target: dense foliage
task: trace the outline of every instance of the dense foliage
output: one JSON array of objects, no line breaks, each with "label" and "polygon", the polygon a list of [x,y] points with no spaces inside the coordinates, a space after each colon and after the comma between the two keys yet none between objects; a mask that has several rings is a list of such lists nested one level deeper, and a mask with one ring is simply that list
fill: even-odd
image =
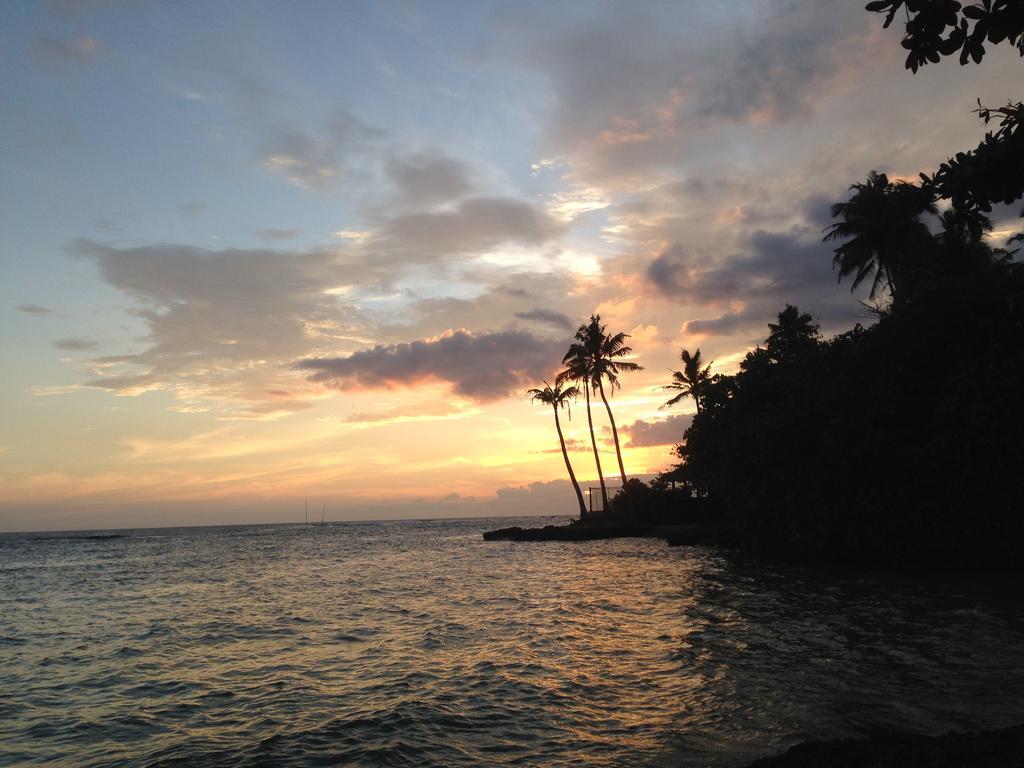
[{"label": "dense foliage", "polygon": [[985,237],[992,225],[981,212],[951,207],[940,215],[923,188],[891,181],[873,171],[865,184],[854,184],[849,201],[832,206],[838,220],[825,237],[842,241],[835,250],[836,269],[855,284],[872,277],[873,289],[886,297],[877,322],[822,341],[812,318],[789,304],[779,315],[764,344],[748,354],[736,375],[711,375],[701,388],[699,410],[677,451],[683,462],[662,479],[682,482],[693,497],[707,499],[741,530],[746,547],[828,558],[1006,560],[1024,551],[1024,441],[1024,270],[1012,251],[991,248]]},{"label": "dense foliage", "polygon": [[676,451],[682,462],[649,486],[633,478],[613,500],[613,511],[655,524],[728,522],[738,528],[747,549],[828,560],[1004,564],[1024,554],[1024,267],[1006,251],[992,248],[949,210],[901,271],[905,297],[878,311],[878,322],[824,340],[811,316],[791,304],[778,314],[763,344],[747,354],[736,375],[704,375],[699,388],[685,391],[702,405]]},{"label": "dense foliage", "polygon": [[1018,48],[1020,54],[1024,57],[1024,4],[1017,0],[982,0],[978,3],[964,6],[956,0],[875,0],[866,6],[867,10],[886,14],[884,26],[888,27],[902,9],[906,15],[906,32],[902,45],[908,52],[906,67],[916,73],[918,68],[929,63],[938,63],[942,57],[959,52],[960,64],[966,64],[969,60],[979,64],[985,54],[985,43],[996,44],[1006,41]]},{"label": "dense foliage", "polygon": [[[697,499],[740,529],[744,545],[750,549],[829,559],[995,563],[1020,560],[1024,547],[1024,269],[1013,250],[993,249],[986,238],[994,203],[1019,203],[1024,191],[1024,103],[978,109],[981,119],[998,124],[974,150],[958,153],[917,186],[871,171],[865,183],[854,184],[848,201],[834,204],[826,239],[836,241],[834,263],[840,278],[871,285],[870,296],[879,299],[878,322],[822,341],[812,317],[787,304],[763,345],[748,354],[735,375],[704,374],[699,387],[672,386],[697,400],[699,409],[676,452],[683,461],[647,489],[629,488],[630,506],[642,501],[658,509],[674,503],[682,517]],[[964,7],[954,0],[882,0],[868,4],[867,10],[886,13],[886,27],[905,10],[907,67],[913,69],[959,51],[962,63],[982,60],[985,43],[1009,42],[1024,54],[1024,1],[988,0]],[[1009,238],[1007,249],[1024,236]]]},{"label": "dense foliage", "polygon": [[978,113],[987,126],[994,120],[998,125],[997,130],[986,133],[983,140],[975,149],[957,154],[942,164],[933,176],[923,176],[923,186],[939,198],[950,200],[956,209],[965,212],[989,213],[995,203],[1013,204],[1024,195],[1024,103],[1017,102],[998,109],[979,106]]},{"label": "dense foliage", "polygon": [[1015,267],[995,264],[935,288],[927,300],[885,315],[871,328],[858,327],[825,342],[805,337],[790,354],[774,359],[755,349],[736,376],[720,376],[678,450],[685,463],[677,474],[695,493],[715,498],[744,533],[747,546],[811,555],[870,557],[893,560],[944,555],[975,560],[1013,553],[1024,545],[1024,473],[1024,403],[1024,277]]}]

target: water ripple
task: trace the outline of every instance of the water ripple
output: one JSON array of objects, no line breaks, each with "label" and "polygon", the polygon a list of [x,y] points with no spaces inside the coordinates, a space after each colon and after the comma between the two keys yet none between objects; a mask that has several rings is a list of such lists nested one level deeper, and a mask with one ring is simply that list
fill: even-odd
[{"label": "water ripple", "polygon": [[383,766],[736,766],[808,738],[837,738],[889,727],[925,733],[1005,725],[1024,719],[1024,618],[1019,577],[972,575],[831,574],[747,563],[715,550],[636,540],[534,545],[482,542],[480,535],[494,520],[314,526],[270,526],[0,537],[0,764],[298,766],[349,764]]}]

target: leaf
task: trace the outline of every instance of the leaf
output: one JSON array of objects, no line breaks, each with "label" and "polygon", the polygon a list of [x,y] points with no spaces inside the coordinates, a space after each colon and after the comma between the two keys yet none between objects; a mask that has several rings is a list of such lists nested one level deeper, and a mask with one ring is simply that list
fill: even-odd
[{"label": "leaf", "polygon": [[958,36],[951,35],[950,37],[940,42],[939,47],[940,53],[945,56],[953,54],[960,48],[963,43],[963,38],[957,35]]}]

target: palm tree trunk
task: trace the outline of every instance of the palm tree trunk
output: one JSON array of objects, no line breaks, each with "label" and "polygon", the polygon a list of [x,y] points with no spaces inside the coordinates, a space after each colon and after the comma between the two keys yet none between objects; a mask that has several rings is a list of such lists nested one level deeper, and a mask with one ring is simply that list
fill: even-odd
[{"label": "palm tree trunk", "polygon": [[603,389],[603,383],[599,381],[599,391],[605,406],[612,429],[615,447],[619,466],[622,485],[625,486],[626,480],[626,474],[624,468],[619,440],[616,426],[608,400]]},{"label": "palm tree trunk", "polygon": [[580,510],[580,520],[585,520],[588,514],[582,492],[571,465],[562,431],[560,425],[558,410],[557,406],[553,405],[556,427],[566,467],[578,499]]},{"label": "palm tree trunk", "polygon": [[886,267],[886,278],[891,300],[895,305],[897,299],[897,277],[894,273],[894,268]]},{"label": "palm tree trunk", "polygon": [[593,427],[589,383],[588,381],[584,380],[584,389],[586,396],[588,423],[599,480],[602,494],[603,512],[608,512],[608,500],[606,487],[601,465],[600,458]]}]

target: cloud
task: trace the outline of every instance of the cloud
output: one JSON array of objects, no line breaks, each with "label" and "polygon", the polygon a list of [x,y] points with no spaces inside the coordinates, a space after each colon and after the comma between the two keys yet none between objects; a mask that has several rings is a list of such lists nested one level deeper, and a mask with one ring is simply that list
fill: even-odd
[{"label": "cloud", "polygon": [[347,110],[339,110],[324,124],[319,132],[313,134],[298,126],[280,127],[273,131],[260,153],[260,166],[301,188],[324,189],[337,183],[351,170],[349,163],[384,135],[383,131],[367,124]]},{"label": "cloud", "polygon": [[259,229],[256,234],[262,239],[272,241],[279,241],[293,239],[299,235],[299,230],[294,228],[279,229],[271,228]]},{"label": "cloud", "polygon": [[[73,254],[96,262],[102,280],[133,298],[131,312],[149,328],[141,350],[87,360],[93,375],[86,384],[121,394],[135,394],[152,389],[170,388],[189,401],[211,398],[243,405],[255,414],[281,377],[296,376],[289,364],[328,345],[334,348],[399,338],[395,322],[380,319],[397,308],[411,309],[432,333],[458,325],[440,323],[443,314],[467,309],[454,298],[445,305],[417,306],[415,293],[400,284],[419,265],[443,272],[458,259],[475,258],[501,246],[537,247],[561,235],[565,225],[552,219],[543,209],[513,198],[469,198],[452,209],[379,218],[358,238],[338,247],[298,251],[259,249],[212,250],[172,244],[116,248],[81,238],[72,245]],[[496,320],[482,304],[469,312],[485,317],[485,326],[506,322],[523,304],[502,294],[503,314]],[[260,234],[279,240],[292,234],[289,230],[266,230]],[[478,395],[467,375],[461,391]],[[391,295],[388,304],[373,301]]]},{"label": "cloud", "polygon": [[677,444],[682,441],[682,437],[692,420],[692,414],[672,415],[663,420],[646,421],[638,420],[631,424],[623,425],[619,431],[629,439],[629,447],[648,447]]},{"label": "cloud", "polygon": [[[392,518],[397,519],[447,517],[454,515],[466,517],[578,516],[578,505],[573,487],[567,479],[545,482],[535,482],[525,486],[505,486],[497,488],[495,497],[466,496],[456,493],[433,499],[420,498],[413,501],[384,502],[370,505],[353,501],[345,506],[352,519],[375,518]],[[581,484],[596,483],[596,480],[580,479]]]},{"label": "cloud", "polygon": [[680,243],[673,244],[648,264],[646,277],[662,295],[688,301],[719,312],[712,317],[691,319],[684,324],[682,333],[725,336],[738,334],[759,339],[767,332],[767,325],[787,303],[797,303],[803,310],[811,312],[824,328],[847,324],[858,317],[856,304],[851,300],[848,290],[837,289],[837,280],[832,268],[832,246],[821,242],[820,231],[806,227],[797,227],[787,232],[754,231],[746,240],[746,252],[711,263],[699,253],[690,257]]},{"label": "cloud", "polygon": [[344,419],[344,423],[358,425],[379,425],[401,423],[412,421],[431,421],[438,420],[459,419],[478,414],[478,410],[457,402],[453,403],[435,400],[415,403],[378,411],[353,413]]},{"label": "cloud", "polygon": [[339,187],[371,206],[385,206],[393,213],[395,209],[418,210],[458,200],[474,191],[474,171],[470,164],[434,148],[409,149],[390,131],[368,122],[344,105],[335,107],[322,122],[296,122],[292,116],[296,110],[296,95],[271,82],[248,78],[234,89],[237,98],[233,100],[246,122],[256,130],[259,144],[257,156],[259,166],[297,187],[323,191]]},{"label": "cloud", "polygon": [[134,394],[151,389],[172,388],[184,399],[216,398],[259,413],[264,402],[273,402],[275,411],[294,410],[296,396],[284,398],[272,393],[290,389],[288,363],[327,341],[338,343],[336,337],[359,334],[352,310],[326,290],[349,279],[343,251],[319,250],[296,252],[230,249],[215,251],[178,245],[163,245],[117,248],[79,239],[73,246],[73,254],[94,261],[103,280],[135,301],[131,311],[149,327],[142,351],[90,359],[88,364],[94,375],[87,385],[122,394]]},{"label": "cloud", "polygon": [[840,46],[847,37],[866,35],[871,20],[857,8],[853,11],[816,0],[790,0],[781,8],[773,6],[769,15],[759,19],[749,26],[737,29],[734,39],[704,72],[696,97],[696,113],[701,116],[760,122],[785,121],[812,113],[826,86],[841,69]]},{"label": "cloud", "polygon": [[79,66],[89,61],[102,51],[104,46],[100,40],[90,36],[80,36],[80,37],[62,40],[50,37],[39,37],[36,42],[36,52],[46,63],[67,66]]},{"label": "cloud", "polygon": [[[583,440],[575,438],[567,438],[565,441],[567,451],[571,453],[588,451],[592,448],[589,443]],[[560,445],[544,449],[539,453],[550,454],[561,454],[562,450]]]},{"label": "cloud", "polygon": [[835,279],[832,269],[832,248],[821,242],[820,234],[801,229],[788,232],[755,231],[748,240],[749,253],[732,257],[721,262],[708,264],[701,257],[689,257],[681,243],[673,244],[652,261],[647,268],[647,278],[664,294],[670,296],[686,296],[705,303],[768,297],[800,296],[807,288],[827,286],[834,288]]},{"label": "cloud", "polygon": [[564,159],[568,177],[585,188],[641,189],[657,177],[670,178],[688,166],[705,166],[710,158],[735,163],[735,135],[723,132],[723,123],[780,123],[811,114],[841,87],[844,75],[855,68],[866,69],[864,43],[872,22],[860,6],[839,0],[778,0],[774,2],[729,5],[686,3],[602,4],[584,16],[564,12],[557,6],[528,9],[509,15],[493,54],[534,67],[550,84],[546,156]]},{"label": "cloud", "polygon": [[95,350],[98,346],[98,342],[78,337],[66,337],[57,339],[52,342],[54,348],[65,351],[88,351]]},{"label": "cloud", "polygon": [[520,319],[549,325],[559,329],[572,330],[576,325],[575,321],[567,315],[556,311],[536,308],[531,310],[522,312],[516,312],[515,317]]},{"label": "cloud", "polygon": [[741,310],[726,312],[714,318],[689,320],[683,326],[683,333],[708,336],[717,336],[728,335],[745,330],[753,324],[765,325],[772,315],[765,315],[759,307],[755,310],[745,308]]},{"label": "cloud", "polygon": [[534,385],[554,370],[561,358],[562,344],[539,338],[523,331],[509,330],[478,335],[463,329],[448,332],[439,337],[392,345],[380,345],[343,357],[305,359],[296,364],[299,369],[313,372],[308,379],[338,389],[383,389],[414,386],[429,381],[450,382],[454,393],[479,402],[501,399]]},{"label": "cloud", "polygon": [[833,204],[843,199],[844,195],[842,191],[838,191],[836,195],[814,194],[808,197],[804,204],[804,215],[809,224],[823,233],[825,229],[835,222],[831,212],[831,208]]},{"label": "cloud", "polygon": [[601,131],[609,125],[615,115],[638,115],[650,104],[651,93],[669,90],[677,78],[676,68],[666,65],[673,60],[673,49],[686,49],[684,13],[669,6],[615,4],[597,7],[582,20],[578,14],[563,14],[558,6],[540,6],[508,14],[505,36],[496,50],[516,61],[535,67],[550,79],[553,90],[551,125],[557,143],[573,144],[582,131]]},{"label": "cloud", "polygon": [[17,305],[15,309],[24,313],[37,316],[44,316],[53,314],[53,310],[37,304],[28,303],[26,304]]},{"label": "cloud", "polygon": [[586,214],[604,209],[609,206],[610,202],[598,189],[576,188],[558,192],[553,195],[547,207],[550,212],[561,221],[570,222]]},{"label": "cloud", "polygon": [[[495,500],[483,502],[481,511],[483,515],[521,516],[525,514],[534,515],[542,514],[576,516],[579,509],[574,493],[573,487],[567,479],[544,482],[535,482],[526,486],[497,488]],[[595,478],[577,477],[585,495],[597,482]]]},{"label": "cloud", "polygon": [[315,403],[308,400],[297,399],[291,400],[276,400],[251,402],[244,407],[245,418],[274,417],[303,411],[314,407]]},{"label": "cloud", "polygon": [[421,152],[402,155],[392,155],[385,163],[385,173],[398,190],[397,201],[401,206],[418,207],[451,201],[463,197],[473,189],[471,168],[465,163],[438,153]]},{"label": "cloud", "polygon": [[544,210],[519,199],[478,197],[463,200],[454,209],[427,213],[410,213],[382,220],[373,236],[368,240],[366,248],[390,259],[426,261],[468,254],[479,254],[505,244],[539,246],[554,239],[565,231],[565,225],[555,220]]},{"label": "cloud", "polygon": [[[450,328],[472,328],[478,333],[505,329],[514,321],[521,320],[536,323],[536,330],[543,335],[556,335],[564,339],[567,331],[576,328],[571,322],[565,324],[569,317],[586,317],[593,308],[592,297],[584,292],[573,293],[573,276],[564,270],[541,273],[517,271],[492,273],[478,275],[478,282],[486,286],[485,291],[471,298],[449,296],[418,299],[402,312],[401,325],[395,328],[394,340],[437,335]],[[540,310],[544,315],[533,314],[542,306],[558,306],[566,313],[564,318],[552,310]]]}]

